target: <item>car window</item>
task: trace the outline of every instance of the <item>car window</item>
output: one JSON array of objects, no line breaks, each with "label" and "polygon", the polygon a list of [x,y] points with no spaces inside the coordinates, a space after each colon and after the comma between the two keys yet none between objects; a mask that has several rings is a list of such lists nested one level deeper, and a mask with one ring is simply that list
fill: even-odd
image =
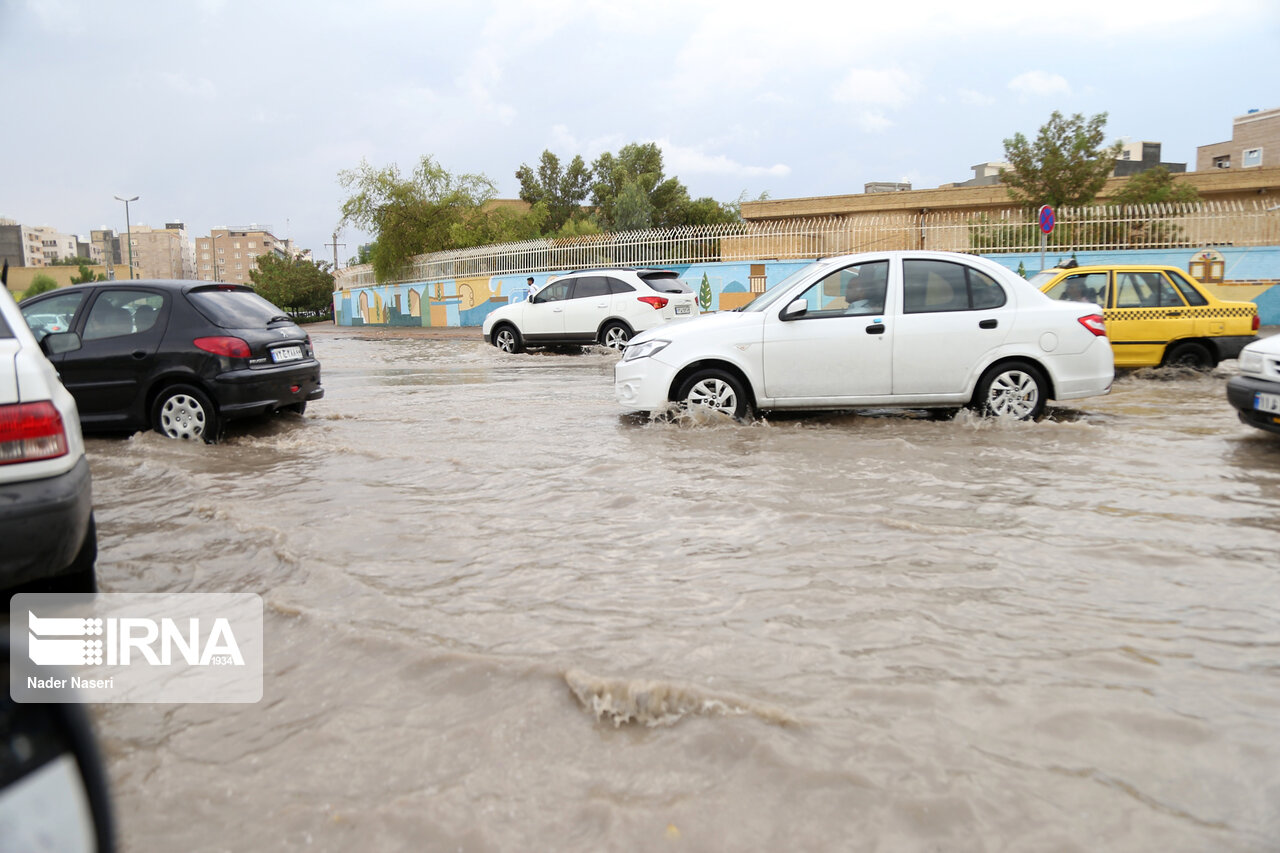
[{"label": "car window", "polygon": [[689,286],[679,279],[678,275],[672,272],[647,272],[639,274],[641,278],[650,288],[659,293],[667,293],[676,294],[693,292]]},{"label": "car window", "polygon": [[574,279],[571,298],[575,299],[596,297],[610,294],[609,282],[605,277],[588,276]]},{"label": "car window", "polygon": [[71,292],[52,296],[34,303],[24,304],[21,309],[25,320],[38,340],[49,334],[70,331],[74,326],[77,313],[84,298],[84,292]]},{"label": "car window", "polygon": [[607,278],[607,280],[611,293],[616,294],[633,293],[636,289],[631,285],[617,278]]},{"label": "car window", "polygon": [[202,316],[219,327],[237,329],[265,327],[275,320],[288,319],[283,311],[253,291],[220,287],[210,287],[189,291],[186,295],[188,300]]},{"label": "car window", "polygon": [[1107,297],[1107,286],[1108,274],[1103,272],[1069,274],[1048,290],[1045,294],[1053,299],[1064,301],[1092,302],[1105,306]]},{"label": "car window", "polygon": [[1183,302],[1177,291],[1164,276],[1157,272],[1117,272],[1117,308],[1160,307],[1184,306]]},{"label": "car window", "polygon": [[1208,304],[1208,300],[1195,286],[1187,277],[1177,270],[1168,270],[1167,273],[1170,278],[1188,304],[1194,306],[1203,306]]},{"label": "car window", "polygon": [[904,286],[904,313],[924,313],[987,309],[1003,306],[1007,298],[1002,287],[988,275],[966,265],[952,262],[932,260],[905,260],[903,264]]},{"label": "car window", "polygon": [[847,267],[832,272],[813,284],[797,297],[806,301],[808,309],[802,319],[812,319],[839,316],[874,315],[883,313],[888,281],[888,261],[877,261]]},{"label": "car window", "polygon": [[144,291],[122,290],[101,291],[90,309],[83,336],[86,341],[123,336],[143,332],[153,327],[164,299],[160,294]]},{"label": "car window", "polygon": [[536,304],[557,301],[567,300],[572,280],[566,281],[559,281],[546,286],[537,292],[532,301]]}]

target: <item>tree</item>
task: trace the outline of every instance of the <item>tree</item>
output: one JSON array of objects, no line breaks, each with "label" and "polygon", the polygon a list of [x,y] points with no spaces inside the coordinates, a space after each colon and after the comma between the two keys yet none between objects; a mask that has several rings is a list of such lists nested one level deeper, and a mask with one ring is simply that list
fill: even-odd
[{"label": "tree", "polygon": [[626,181],[612,204],[613,229],[619,231],[642,230],[654,227],[655,208],[644,188],[637,181]]},{"label": "tree", "polygon": [[34,276],[29,286],[23,294],[25,298],[56,289],[58,285],[54,278],[44,273],[41,273]]},{"label": "tree", "polygon": [[1102,148],[1107,113],[1100,113],[1087,120],[1079,113],[1066,120],[1059,111],[1054,111],[1048,123],[1041,127],[1035,143],[1031,144],[1021,133],[1004,140],[1005,158],[1012,168],[1001,173],[1000,180],[1008,186],[1011,198],[1031,205],[1076,206],[1091,203],[1114,170],[1114,163],[1123,146],[1118,142],[1107,148]]},{"label": "tree", "polygon": [[274,254],[263,254],[256,259],[256,269],[250,271],[250,277],[255,291],[264,298],[290,313],[328,313],[332,306],[334,278],[330,271],[331,265],[326,262],[315,263],[307,260],[283,258]]},{"label": "tree", "polygon": [[1184,182],[1178,182],[1164,165],[1151,168],[1129,178],[1122,190],[1110,198],[1110,202],[1120,205],[1137,205],[1171,203],[1194,203],[1200,200],[1199,191],[1193,186]]},{"label": "tree", "polygon": [[521,184],[520,198],[534,206],[542,204],[546,212],[541,234],[558,232],[578,212],[590,189],[591,173],[580,155],[575,155],[566,169],[562,169],[559,158],[547,149],[542,154],[536,171],[524,163],[515,173]]},{"label": "tree", "polygon": [[704,273],[702,279],[699,290],[698,302],[701,310],[705,312],[710,309],[713,294],[707,273]]},{"label": "tree", "polygon": [[358,169],[340,171],[339,183],[354,193],[343,203],[341,224],[353,224],[376,235],[369,257],[377,279],[381,281],[402,276],[415,255],[456,248],[454,226],[463,222],[496,193],[494,182],[482,175],[453,175],[427,155],[421,159],[411,178],[402,178],[397,165],[375,170],[363,159]]},{"label": "tree", "polygon": [[[641,144],[634,143],[623,146],[616,156],[608,152],[601,155],[593,164],[592,202],[601,225],[607,230],[627,230],[618,221],[616,207],[625,190],[628,194],[625,210],[627,221],[633,223],[642,219],[641,213],[646,207],[651,210],[648,227],[671,227],[682,224],[681,215],[689,199],[687,189],[675,178],[664,178],[662,153],[655,142]],[[637,204],[636,190],[643,194],[648,202],[648,206]],[[632,184],[635,189],[627,190]]]},{"label": "tree", "polygon": [[78,275],[72,276],[69,280],[71,284],[87,283],[97,281],[106,281],[106,275],[101,273],[96,275],[91,271],[87,263],[81,263],[79,266]]}]

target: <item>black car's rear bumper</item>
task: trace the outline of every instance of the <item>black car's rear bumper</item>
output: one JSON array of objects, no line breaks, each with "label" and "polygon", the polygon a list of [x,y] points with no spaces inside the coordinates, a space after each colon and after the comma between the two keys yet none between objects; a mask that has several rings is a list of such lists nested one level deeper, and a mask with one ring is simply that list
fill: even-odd
[{"label": "black car's rear bumper", "polygon": [[1245,346],[1257,340],[1256,334],[1246,336],[1223,336],[1210,338],[1217,349],[1219,360],[1237,359],[1241,351]]},{"label": "black car's rear bumper", "polygon": [[1237,410],[1240,420],[1245,424],[1264,430],[1280,434],[1280,415],[1259,411],[1254,408],[1255,396],[1258,392],[1280,395],[1280,383],[1243,376],[1229,378],[1227,385],[1227,400]]},{"label": "black car's rear bumper", "polygon": [[83,455],[71,470],[63,474],[32,481],[0,484],[0,556],[0,589],[68,573],[89,532],[92,509],[91,468]]},{"label": "black car's rear bumper", "polygon": [[303,363],[264,368],[236,370],[220,374],[213,382],[213,390],[219,412],[226,419],[266,414],[288,406],[320,399],[325,395],[321,385],[319,361],[309,360]]}]

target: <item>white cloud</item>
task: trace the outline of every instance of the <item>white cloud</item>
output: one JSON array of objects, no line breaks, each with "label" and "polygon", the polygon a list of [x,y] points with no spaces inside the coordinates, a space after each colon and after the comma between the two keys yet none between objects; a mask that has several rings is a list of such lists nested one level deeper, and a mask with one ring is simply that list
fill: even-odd
[{"label": "white cloud", "polygon": [[976,106],[990,106],[996,102],[996,98],[974,90],[961,88],[958,92],[959,100],[963,103]]},{"label": "white cloud", "polygon": [[862,69],[849,70],[832,91],[833,100],[842,103],[873,104],[900,109],[912,100],[919,88],[917,81],[904,71],[897,69]]},{"label": "white cloud", "polygon": [[1023,73],[1012,79],[1007,87],[1021,95],[1041,97],[1061,94],[1066,95],[1071,95],[1071,88],[1066,79],[1059,75],[1037,70]]},{"label": "white cloud", "polygon": [[894,122],[878,111],[865,111],[855,116],[855,121],[860,128],[869,133],[880,133],[885,131],[894,126]]},{"label": "white cloud", "polygon": [[655,142],[663,150],[665,171],[674,175],[699,174],[721,175],[745,177],[757,177],[764,176],[782,178],[791,175],[791,166],[780,163],[769,166],[754,166],[741,164],[721,154],[711,155],[698,148],[678,146],[665,139],[660,139]]}]

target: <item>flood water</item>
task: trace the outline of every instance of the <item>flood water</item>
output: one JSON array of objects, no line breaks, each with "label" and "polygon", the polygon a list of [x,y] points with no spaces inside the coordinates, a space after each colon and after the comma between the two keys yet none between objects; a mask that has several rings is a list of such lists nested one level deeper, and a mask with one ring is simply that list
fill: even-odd
[{"label": "flood water", "polygon": [[962,414],[950,422],[887,412],[770,418],[752,423],[654,423],[620,412],[612,398],[613,353],[503,355],[478,340],[377,339],[358,329],[314,329],[327,395],[306,413],[237,427],[216,447],[170,442],[153,433],[89,440],[100,538],[103,591],[257,592],[265,599],[265,697],[256,705],[109,705],[94,710],[107,757],[125,850],[1255,851],[1280,849],[1280,439],[1240,425],[1224,396],[1233,361],[1204,377],[1156,371],[1120,377],[1111,395],[1053,408],[1041,424],[998,424]]}]

